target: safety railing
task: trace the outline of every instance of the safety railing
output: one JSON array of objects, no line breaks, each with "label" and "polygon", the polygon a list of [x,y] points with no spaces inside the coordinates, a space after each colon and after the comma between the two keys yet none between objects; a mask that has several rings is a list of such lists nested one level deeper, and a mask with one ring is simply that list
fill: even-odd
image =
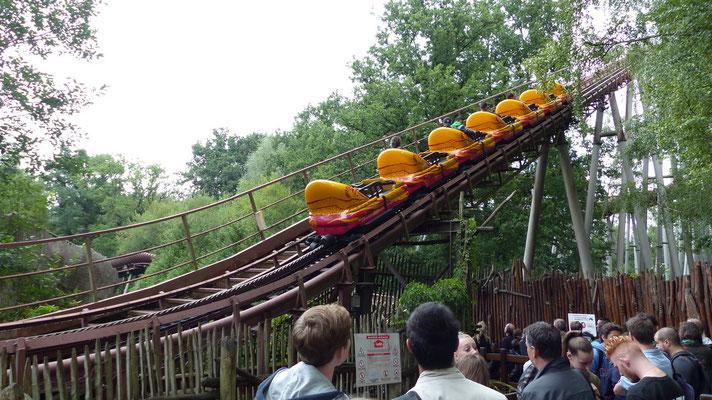
[{"label": "safety railing", "polygon": [[[314,179],[329,179],[348,184],[375,176],[377,156],[395,136],[403,137],[403,148],[416,152],[427,151],[427,136],[442,118],[467,113],[483,101],[491,101],[503,98],[506,93],[530,86],[536,81],[528,81],[411,127],[331,157],[224,199],[180,213],[144,222],[91,232],[19,242],[0,243],[0,252],[14,247],[38,250],[41,245],[63,241],[83,241],[86,262],[42,270],[0,276],[0,282],[10,279],[23,279],[45,274],[58,274],[85,267],[89,277],[89,289],[61,296],[0,308],[0,314],[70,299],[89,297],[89,302],[95,302],[102,298],[111,297],[118,292],[116,288],[162,275],[172,277],[198,270],[201,266],[225,257],[262,240],[305,217],[308,210],[304,208],[303,195],[306,184]],[[144,252],[158,252],[154,263],[161,260],[161,253],[173,246],[182,246],[179,253],[185,253],[184,259],[162,269],[149,268],[144,275],[124,281],[98,286],[96,278],[96,264]],[[161,232],[171,231],[175,236],[161,243],[152,243],[146,247],[96,261],[92,251],[92,244],[98,237],[154,228],[155,232],[144,232],[146,238]],[[227,229],[233,229],[231,241],[218,243],[214,246],[205,245],[208,236]],[[209,220],[207,213],[218,210],[230,217],[208,227],[204,227],[196,221]],[[618,63],[607,66],[608,71],[619,68]],[[581,88],[590,85],[594,80],[583,81]],[[196,229],[200,229],[199,233],[191,233]],[[330,175],[333,170],[341,171]],[[196,241],[200,242],[201,246],[196,246]]]}]

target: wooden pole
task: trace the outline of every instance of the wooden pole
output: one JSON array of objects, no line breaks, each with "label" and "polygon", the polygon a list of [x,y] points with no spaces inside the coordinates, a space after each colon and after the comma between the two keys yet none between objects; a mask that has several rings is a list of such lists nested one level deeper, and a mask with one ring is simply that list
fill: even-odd
[{"label": "wooden pole", "polygon": [[237,372],[236,363],[237,362],[236,357],[237,352],[235,340],[230,337],[223,337],[220,343],[221,354],[220,361],[220,400],[236,400],[236,376]]}]

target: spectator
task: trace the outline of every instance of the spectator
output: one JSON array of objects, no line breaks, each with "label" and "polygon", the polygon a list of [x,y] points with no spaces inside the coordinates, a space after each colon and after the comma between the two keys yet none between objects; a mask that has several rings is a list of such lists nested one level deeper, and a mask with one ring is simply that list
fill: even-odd
[{"label": "spectator", "polygon": [[679,333],[682,345],[686,350],[694,355],[702,364],[706,371],[712,375],[712,350],[708,347],[702,344],[702,331],[700,330],[698,325],[693,322],[681,322]]},{"label": "spectator", "polygon": [[[671,400],[683,395],[683,391],[668,374],[656,366],[644,353],[639,344],[623,336],[617,336],[607,339],[605,347],[607,355],[612,362],[629,381],[638,382],[627,391],[626,400]],[[649,325],[653,326],[649,320],[645,320]]]},{"label": "spectator", "polygon": [[459,358],[468,354],[478,354],[477,346],[475,340],[469,335],[460,331],[458,335],[459,343],[458,347],[454,355],[455,360],[458,360]]},{"label": "spectator", "polygon": [[562,348],[561,337],[558,329],[545,322],[537,322],[526,328],[527,351],[530,359],[538,371],[535,377],[522,391],[520,400],[559,399],[594,400],[594,392],[584,376],[578,371],[571,369],[568,361],[561,357]]},{"label": "spectator", "polygon": [[506,99],[515,99],[515,94],[512,92],[507,92],[506,97]]},{"label": "spectator", "polygon": [[455,120],[451,127],[456,129],[460,129],[460,126],[464,126],[463,121],[463,117],[460,115],[459,115],[455,117]]},{"label": "spectator", "polygon": [[456,366],[466,378],[485,386],[489,386],[489,374],[486,360],[478,354],[468,354],[456,359]]},{"label": "spectator", "polygon": [[694,389],[695,395],[695,399],[699,399],[701,393],[710,393],[710,379],[705,372],[701,362],[692,354],[684,349],[681,344],[679,334],[672,328],[666,327],[657,331],[655,335],[656,346],[670,357],[674,374],[678,374]]},{"label": "spectator", "polygon": [[597,342],[602,343],[603,341],[601,337],[601,329],[603,326],[611,321],[604,317],[602,317],[597,320],[596,327],[597,338],[596,339]]},{"label": "spectator", "polygon": [[488,103],[483,101],[483,102],[480,103],[480,110],[484,112],[492,112],[489,104]]},{"label": "spectator", "polygon": [[458,369],[453,366],[454,354],[458,346],[458,338],[459,324],[450,309],[442,304],[429,302],[422,304],[413,311],[406,324],[407,348],[414,355],[419,367],[420,375],[415,385],[407,394],[414,392],[423,400],[450,399],[490,399],[505,400],[504,396],[496,391],[466,378]]},{"label": "spectator", "polygon": [[512,340],[514,339],[514,335],[513,334],[515,329],[516,329],[515,325],[511,323],[506,323],[504,331],[505,335],[503,339],[501,340],[499,348],[502,349],[507,349],[508,351],[512,349]]},{"label": "spectator", "polygon": [[521,355],[519,351],[520,347],[520,342],[522,338],[523,333],[521,329],[515,329],[513,332],[513,338],[511,342],[510,354]]},{"label": "spectator", "polygon": [[327,304],[313,307],[307,310],[296,322],[293,328],[292,335],[294,346],[303,360],[291,368],[281,368],[260,384],[257,390],[256,400],[270,400],[297,399],[308,396],[309,399],[349,399],[346,395],[335,388],[332,383],[335,367],[345,361],[349,353],[352,324],[351,316],[345,308],[336,304]]},{"label": "spectator", "polygon": [[701,333],[702,339],[701,343],[707,346],[708,346],[712,345],[712,339],[711,339],[705,335],[705,328],[703,323],[701,320],[694,318],[690,318],[686,322],[691,322],[698,326],[699,329]]},{"label": "spectator", "polygon": [[553,326],[560,330],[561,334],[562,338],[564,334],[568,331],[566,322],[564,320],[559,318],[560,319],[555,319],[553,322]]},{"label": "spectator", "polygon": [[641,312],[636,315],[637,316],[642,317],[648,319],[653,325],[656,331],[658,329],[659,325],[659,323],[657,319],[651,314],[643,312]]},{"label": "spectator", "polygon": [[594,357],[592,344],[583,336],[581,331],[570,331],[564,336],[562,348],[563,348],[562,355],[568,359],[572,369],[578,370],[582,372],[590,384],[596,389],[597,393],[602,393],[601,383],[599,377],[590,371],[590,368]]},{"label": "spectator", "polygon": [[570,330],[573,331],[582,331],[583,329],[582,323],[579,321],[572,321],[570,324]]},{"label": "spectator", "polygon": [[592,346],[594,350],[594,357],[591,368],[591,371],[597,375],[601,382],[602,396],[607,400],[613,400],[617,398],[621,400],[625,398],[624,396],[616,396],[613,391],[614,386],[620,381],[620,373],[610,361],[607,357],[604,346],[605,340],[613,337],[622,335],[623,331],[622,327],[614,323],[607,323],[600,328],[599,335],[603,342],[593,342]]},{"label": "spectator", "polygon": [[390,144],[391,148],[400,148],[402,144],[402,140],[401,140],[400,136],[395,136],[391,138]]},{"label": "spectator", "polygon": [[478,350],[484,348],[486,349],[486,352],[490,353],[493,351],[492,346],[492,342],[491,338],[487,335],[487,329],[486,325],[484,321],[480,321],[477,325],[478,329],[474,337],[475,341],[476,341]]},{"label": "spectator", "polygon": [[[641,313],[627,321],[626,325],[629,333],[630,339],[636,344],[651,363],[664,372],[671,378],[673,377],[672,366],[669,360],[661,350],[655,348],[654,335],[656,330],[653,322],[649,317]],[[622,376],[619,382],[614,388],[614,393],[620,396],[636,384],[626,377],[625,371],[618,367]]]}]

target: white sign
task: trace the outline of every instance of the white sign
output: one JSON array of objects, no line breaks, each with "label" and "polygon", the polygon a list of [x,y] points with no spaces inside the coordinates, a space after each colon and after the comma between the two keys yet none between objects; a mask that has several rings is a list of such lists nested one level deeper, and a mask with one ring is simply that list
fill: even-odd
[{"label": "white sign", "polygon": [[400,365],[400,344],[399,335],[394,333],[383,333],[379,334],[371,333],[354,335],[354,343],[356,371],[357,376],[356,387],[396,383],[400,383],[401,368]]},{"label": "white sign", "polygon": [[569,313],[568,316],[569,329],[571,329],[571,323],[575,321],[581,322],[583,328],[583,332],[589,332],[593,337],[597,337],[596,324],[596,319],[594,314],[581,314]]}]

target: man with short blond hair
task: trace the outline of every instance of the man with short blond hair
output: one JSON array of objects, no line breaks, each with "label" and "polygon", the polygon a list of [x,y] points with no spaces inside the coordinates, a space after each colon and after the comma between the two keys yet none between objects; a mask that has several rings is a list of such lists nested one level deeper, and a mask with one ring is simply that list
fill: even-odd
[{"label": "man with short blond hair", "polygon": [[307,310],[295,323],[292,332],[293,345],[303,360],[289,369],[283,368],[277,371],[269,377],[259,386],[255,400],[279,400],[307,398],[317,400],[325,400],[348,399],[346,395],[335,388],[332,383],[335,367],[345,361],[349,353],[351,340],[352,320],[348,311],[343,307],[337,304],[327,304],[313,307]]},{"label": "man with short blond hair", "polygon": [[672,400],[684,395],[679,385],[664,372],[650,361],[643,352],[637,343],[624,336],[616,336],[606,340],[605,345],[607,356],[622,375],[637,383],[627,391],[626,400]]}]

